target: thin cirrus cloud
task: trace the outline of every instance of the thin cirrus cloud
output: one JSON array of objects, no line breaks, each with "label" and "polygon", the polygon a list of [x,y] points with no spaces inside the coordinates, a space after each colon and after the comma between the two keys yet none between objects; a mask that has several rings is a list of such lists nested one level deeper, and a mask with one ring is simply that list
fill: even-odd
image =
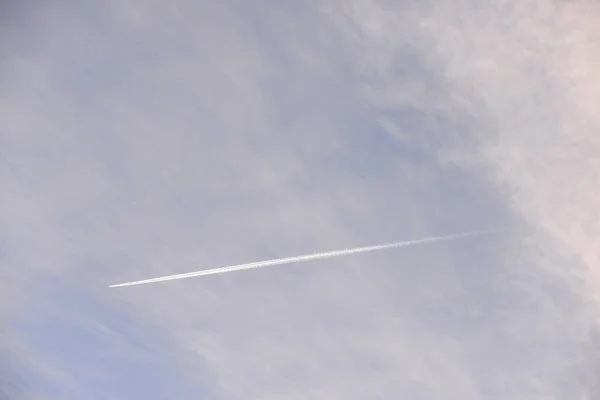
[{"label": "thin cirrus cloud", "polygon": [[[1,132],[0,261],[10,287],[10,301],[2,297],[1,372],[31,398],[135,398],[162,397],[362,399],[376,397],[443,398],[594,398],[597,343],[595,336],[598,286],[597,151],[598,49],[597,7],[590,1],[554,2],[388,2],[278,3],[106,2],[92,6],[58,1],[14,6],[2,16]],[[401,252],[376,252],[326,260],[341,268],[272,269],[266,274],[224,274],[209,280],[190,280],[132,291],[107,291],[105,286],[125,276],[161,276],[196,265],[236,265],[248,259],[271,259],[280,254],[306,254],[316,248],[343,248],[346,243],[376,243],[394,237],[423,237],[496,225],[510,226],[502,235],[405,249]]]}]

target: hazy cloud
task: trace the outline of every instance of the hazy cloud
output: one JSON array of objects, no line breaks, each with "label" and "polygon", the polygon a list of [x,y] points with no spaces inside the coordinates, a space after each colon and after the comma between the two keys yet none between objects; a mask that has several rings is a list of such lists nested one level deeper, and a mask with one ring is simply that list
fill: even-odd
[{"label": "hazy cloud", "polygon": [[[352,399],[402,397],[430,399],[595,398],[598,368],[596,327],[600,220],[598,216],[598,105],[600,11],[591,1],[459,2],[401,2],[371,1],[292,3],[103,2],[95,5],[58,1],[18,6],[2,17],[0,121],[0,264],[11,291],[2,291],[2,372],[32,398],[173,398]],[[105,288],[112,283],[313,252],[501,226],[508,234],[303,265],[114,291]]]}]

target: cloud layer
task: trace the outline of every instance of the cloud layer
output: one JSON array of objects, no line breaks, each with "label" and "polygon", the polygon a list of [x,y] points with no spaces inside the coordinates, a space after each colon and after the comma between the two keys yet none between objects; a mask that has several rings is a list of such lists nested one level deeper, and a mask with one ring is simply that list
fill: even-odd
[{"label": "cloud layer", "polygon": [[[598,164],[599,29],[594,22],[600,14],[593,2],[389,2],[269,3],[115,2],[94,6],[59,2],[17,7],[5,16],[0,100],[2,183],[0,222],[0,262],[12,289],[9,300],[2,298],[3,372],[31,398],[146,398],[156,396],[196,398],[198,393],[217,399],[275,398],[350,399],[401,397],[430,399],[595,398],[598,342],[596,330],[599,259]],[[506,235],[329,261],[323,263],[108,292],[108,283],[333,249],[499,226],[508,227]]]}]

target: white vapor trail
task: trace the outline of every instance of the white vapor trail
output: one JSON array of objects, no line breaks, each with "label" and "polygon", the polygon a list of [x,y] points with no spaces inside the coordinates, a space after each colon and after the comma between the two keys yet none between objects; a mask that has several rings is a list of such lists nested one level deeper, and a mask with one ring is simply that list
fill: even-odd
[{"label": "white vapor trail", "polygon": [[483,230],[456,234],[444,236],[431,237],[422,239],[391,243],[387,243],[363,247],[310,254],[249,263],[211,269],[193,272],[166,276],[125,283],[110,285],[110,288],[138,285],[194,277],[217,274],[270,266],[328,258],[359,253],[369,252],[428,243],[456,239],[464,237],[478,235],[495,232],[492,230]]}]

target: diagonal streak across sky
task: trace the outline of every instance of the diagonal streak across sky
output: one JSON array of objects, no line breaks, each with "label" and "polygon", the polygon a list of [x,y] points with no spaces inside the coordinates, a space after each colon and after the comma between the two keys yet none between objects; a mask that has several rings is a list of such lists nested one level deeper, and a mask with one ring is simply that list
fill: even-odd
[{"label": "diagonal streak across sky", "polygon": [[355,248],[316,253],[305,255],[274,259],[211,269],[179,274],[160,277],[136,281],[111,285],[108,287],[112,288],[146,284],[208,275],[219,274],[256,268],[322,259],[353,254],[377,251],[389,249],[450,240],[496,232],[493,230],[484,230],[482,231],[474,231],[443,236],[437,236],[414,240],[381,244]]}]

